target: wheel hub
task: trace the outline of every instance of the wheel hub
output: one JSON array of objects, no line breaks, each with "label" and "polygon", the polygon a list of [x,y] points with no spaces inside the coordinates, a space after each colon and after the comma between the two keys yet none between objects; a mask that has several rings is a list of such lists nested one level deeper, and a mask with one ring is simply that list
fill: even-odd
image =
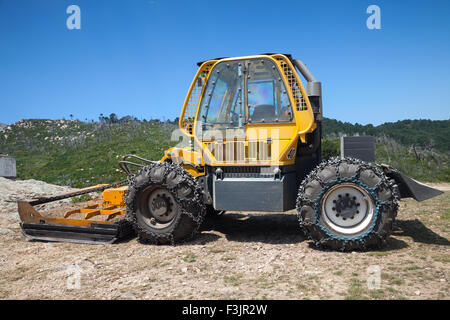
[{"label": "wheel hub", "polygon": [[163,188],[159,188],[152,191],[148,197],[147,204],[148,212],[147,219],[149,219],[149,223],[154,226],[160,224],[165,224],[170,222],[175,216],[177,211],[175,201],[173,197],[169,191]]},{"label": "wheel hub", "polygon": [[351,197],[349,193],[343,194],[345,195],[339,194],[338,197],[332,202],[336,204],[335,205],[334,209],[338,215],[342,216],[343,220],[348,218],[353,219],[356,214],[359,214],[358,206],[360,206],[360,202],[357,202],[357,198],[356,196],[352,196]]},{"label": "wheel hub", "polygon": [[160,216],[167,215],[170,209],[170,203],[168,198],[164,195],[158,194],[153,200],[151,204],[151,211],[158,216]]},{"label": "wheel hub", "polygon": [[365,229],[370,223],[375,212],[375,204],[368,191],[360,186],[353,183],[343,183],[335,185],[325,192],[321,202],[322,217],[327,224],[340,233],[348,235],[355,234]]}]

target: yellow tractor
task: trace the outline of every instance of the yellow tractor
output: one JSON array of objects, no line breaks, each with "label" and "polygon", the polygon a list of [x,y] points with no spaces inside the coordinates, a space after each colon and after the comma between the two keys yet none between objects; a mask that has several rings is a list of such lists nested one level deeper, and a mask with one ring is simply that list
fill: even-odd
[{"label": "yellow tractor", "polygon": [[[198,63],[199,68],[189,88],[179,120],[179,130],[183,139],[182,144],[166,151],[162,159],[156,162],[128,154],[119,164],[128,176],[128,180],[112,185],[101,185],[54,197],[18,202],[23,233],[32,239],[97,243],[112,242],[135,231],[141,241],[156,244],[172,244],[188,240],[197,233],[206,216],[227,211],[262,211],[281,212],[296,209],[300,227],[316,245],[339,250],[353,250],[382,246],[390,233],[397,213],[399,198],[412,197],[419,201],[438,195],[439,191],[420,184],[387,165],[370,164],[354,158],[337,158],[321,162],[321,139],[322,101],[321,86],[303,62],[293,59],[290,54],[266,54],[233,58],[220,58]],[[32,206],[95,191],[103,191],[102,198],[81,209],[66,213],[65,218],[48,218],[39,214]],[[73,212],[86,214],[84,219],[70,219]],[[113,222],[109,217],[122,216],[121,220]],[[306,80],[306,90],[300,79],[300,73]],[[129,166],[139,166],[135,174]],[[101,220],[92,219],[104,216],[108,218]]]}]

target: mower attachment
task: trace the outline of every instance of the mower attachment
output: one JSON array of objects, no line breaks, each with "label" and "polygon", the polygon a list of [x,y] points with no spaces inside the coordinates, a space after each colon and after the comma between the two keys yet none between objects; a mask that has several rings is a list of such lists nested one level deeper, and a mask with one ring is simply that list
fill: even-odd
[{"label": "mower attachment", "polygon": [[[114,222],[110,221],[111,218],[118,215],[124,215],[125,211],[124,205],[121,196],[125,191],[125,187],[119,187],[123,182],[118,184],[97,186],[84,189],[50,198],[43,198],[31,201],[18,201],[18,210],[21,221],[22,232],[25,236],[35,240],[72,242],[77,243],[98,244],[111,243],[132,233],[132,228],[129,222],[124,219]],[[88,207],[67,212],[63,218],[44,217],[32,206],[51,202],[84,194],[104,190],[103,198],[104,202],[99,203],[99,199],[92,201]],[[66,218],[75,213],[85,213],[84,219],[74,219]],[[88,220],[96,215],[107,215],[106,220]],[[114,194],[116,194],[117,202],[109,202],[108,199],[114,198]],[[118,188],[111,189],[116,186]]]}]

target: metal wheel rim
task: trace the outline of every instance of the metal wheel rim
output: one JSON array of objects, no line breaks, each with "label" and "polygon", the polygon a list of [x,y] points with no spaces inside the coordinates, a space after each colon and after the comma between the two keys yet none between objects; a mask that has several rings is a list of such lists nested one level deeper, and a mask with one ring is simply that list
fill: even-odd
[{"label": "metal wheel rim", "polygon": [[178,205],[175,200],[173,196],[167,189],[163,188],[153,188],[150,190],[145,190],[143,196],[140,201],[140,207],[144,223],[153,228],[161,229],[166,227],[170,225],[173,221],[177,214],[178,210]]},{"label": "metal wheel rim", "polygon": [[370,224],[375,213],[375,204],[373,199],[367,190],[358,185],[351,183],[343,183],[334,186],[327,190],[322,198],[321,213],[321,217],[333,230],[346,235],[356,234],[367,228]]}]

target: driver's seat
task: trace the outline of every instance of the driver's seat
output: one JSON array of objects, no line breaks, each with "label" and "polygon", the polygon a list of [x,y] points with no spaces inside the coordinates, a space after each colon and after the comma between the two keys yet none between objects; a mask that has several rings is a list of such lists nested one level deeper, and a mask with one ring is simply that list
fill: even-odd
[{"label": "driver's seat", "polygon": [[273,121],[273,120],[275,116],[275,109],[273,105],[258,105],[254,107],[254,110],[251,116],[251,120],[257,122],[261,122],[263,119],[265,122],[270,121],[268,122]]}]

